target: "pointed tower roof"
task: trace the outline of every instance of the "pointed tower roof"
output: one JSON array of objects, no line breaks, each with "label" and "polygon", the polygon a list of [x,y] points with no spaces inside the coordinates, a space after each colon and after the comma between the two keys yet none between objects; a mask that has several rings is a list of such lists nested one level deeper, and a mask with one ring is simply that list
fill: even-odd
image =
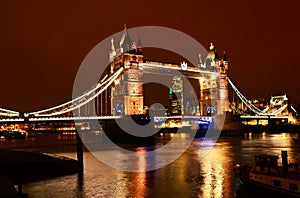
[{"label": "pointed tower roof", "polygon": [[137,44],[137,48],[142,48],[142,44],[140,36],[138,38]]},{"label": "pointed tower roof", "polygon": [[129,35],[126,24],[124,24],[124,33],[122,34],[125,34],[125,43],[123,44],[127,45],[126,44],[130,46],[131,46],[132,42],[132,41]]},{"label": "pointed tower roof", "polygon": [[223,51],[223,61],[228,61],[228,59],[226,55],[226,53],[227,52]]},{"label": "pointed tower roof", "polygon": [[132,41],[129,35],[127,29],[126,32],[125,43],[123,44],[128,45],[130,46],[132,43]]},{"label": "pointed tower roof", "polygon": [[116,56],[116,51],[114,45],[114,40],[115,39],[111,38],[111,45],[110,56],[111,58],[115,56]]},{"label": "pointed tower roof", "polygon": [[210,44],[209,50],[212,51],[214,50],[214,46],[212,42]]},{"label": "pointed tower roof", "polygon": [[199,65],[203,64],[202,57],[200,53],[199,53],[198,57],[199,55],[199,64],[198,62]]},{"label": "pointed tower roof", "polygon": [[215,54],[215,60],[220,60],[220,59],[217,53],[217,52],[216,48],[214,52]]},{"label": "pointed tower roof", "polygon": [[212,42],[210,44],[209,51],[207,57],[207,58],[211,59],[212,62],[215,58],[215,48]]},{"label": "pointed tower roof", "polygon": [[127,27],[126,24],[124,24],[124,28],[122,36],[120,42],[120,47],[124,48],[125,51],[128,51],[130,49],[132,42],[132,41],[128,33]]},{"label": "pointed tower roof", "polygon": [[211,61],[208,57],[205,62],[205,67],[210,67],[211,65]]},{"label": "pointed tower roof", "polygon": [[141,54],[142,56],[142,42],[140,36],[138,38],[137,44],[137,48],[138,54]]},{"label": "pointed tower roof", "polygon": [[114,39],[112,37],[111,39],[111,51],[115,51],[114,43]]}]

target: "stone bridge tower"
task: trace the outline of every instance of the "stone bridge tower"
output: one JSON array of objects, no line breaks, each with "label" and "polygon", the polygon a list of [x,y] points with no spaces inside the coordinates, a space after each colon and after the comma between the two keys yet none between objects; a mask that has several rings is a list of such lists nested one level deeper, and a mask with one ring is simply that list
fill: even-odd
[{"label": "stone bridge tower", "polygon": [[125,26],[119,45],[119,47],[116,51],[113,40],[112,39],[110,54],[109,54],[111,65],[110,63],[110,68],[111,72],[115,71],[121,67],[124,67],[125,71],[123,75],[118,79],[114,82],[114,86],[111,91],[111,110],[112,115],[132,115],[143,114],[144,112],[143,105],[144,107],[143,88],[143,84],[142,80],[143,76],[143,71],[141,66],[140,66],[143,62],[142,46],[140,38],[136,44],[136,42],[132,41]]},{"label": "stone bridge tower", "polygon": [[225,112],[230,111],[229,105],[228,92],[228,60],[224,51],[222,59],[219,57],[217,52],[213,44],[211,43],[208,54],[206,58],[205,63],[202,63],[200,56],[200,66],[202,70],[218,72],[218,76],[205,74],[200,80],[200,114],[203,115],[213,116],[214,115],[221,115]]}]

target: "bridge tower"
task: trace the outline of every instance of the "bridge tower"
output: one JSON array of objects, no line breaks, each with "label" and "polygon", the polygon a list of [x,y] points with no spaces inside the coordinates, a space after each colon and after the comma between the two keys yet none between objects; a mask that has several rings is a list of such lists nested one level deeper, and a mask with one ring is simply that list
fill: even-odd
[{"label": "bridge tower", "polygon": [[218,112],[228,112],[230,111],[229,102],[228,80],[228,60],[225,52],[224,50],[222,59],[217,61],[217,66],[219,74],[218,81],[218,95],[219,93],[217,104],[218,102]]},{"label": "bridge tower", "polygon": [[228,60],[225,51],[222,58],[219,57],[217,52],[212,42],[209,47],[209,51],[204,64],[202,63],[201,56],[199,56],[199,60],[201,68],[205,70],[214,71],[218,72],[219,76],[209,75],[204,75],[200,80],[200,114],[203,115],[210,115],[208,116],[217,115],[222,115],[226,111],[230,111],[229,107],[228,92]]},{"label": "bridge tower", "polygon": [[[284,107],[282,106],[287,106],[288,104],[288,98],[285,93],[285,95],[271,96],[270,103],[270,107],[268,112],[270,113],[275,112],[282,108]],[[281,112],[276,115],[277,116],[288,116],[288,108],[286,108],[288,107],[284,108]]]},{"label": "bridge tower", "polygon": [[112,47],[109,55],[111,64],[110,65],[111,72],[115,71],[121,67],[124,67],[125,71],[121,77],[115,81],[114,86],[111,90],[111,115],[126,115],[143,114],[144,111],[143,106],[143,81],[142,83],[143,71],[140,65],[143,63],[142,44],[139,38],[137,43],[131,40],[127,30],[126,26],[124,26],[124,30],[121,39],[119,43],[119,49],[115,50],[114,44],[112,39]]}]

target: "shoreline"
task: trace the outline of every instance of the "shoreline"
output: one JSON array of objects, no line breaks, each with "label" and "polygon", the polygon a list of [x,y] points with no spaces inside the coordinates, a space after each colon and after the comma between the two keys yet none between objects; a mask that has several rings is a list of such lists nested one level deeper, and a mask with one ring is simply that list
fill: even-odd
[{"label": "shoreline", "polygon": [[[59,156],[55,156],[47,154],[37,152],[29,151],[21,151],[0,149],[0,173],[1,171],[0,183],[6,187],[0,192],[0,197],[12,197],[19,196],[22,191],[22,185],[34,182],[45,180],[52,178],[74,174],[79,172],[78,164],[77,160],[65,157]],[[18,185],[18,193],[14,186],[14,185]]]}]

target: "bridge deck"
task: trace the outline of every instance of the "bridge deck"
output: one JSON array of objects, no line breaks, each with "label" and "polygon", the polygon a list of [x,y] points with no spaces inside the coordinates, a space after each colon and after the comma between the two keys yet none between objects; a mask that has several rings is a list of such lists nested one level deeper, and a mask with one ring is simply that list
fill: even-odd
[{"label": "bridge deck", "polygon": [[[81,121],[88,120],[103,120],[116,119],[120,119],[123,117],[119,116],[82,116],[78,117],[46,117],[26,118],[12,118],[0,119],[0,123],[21,123],[26,121],[29,122],[41,122],[60,121],[77,121],[83,120]],[[155,116],[154,119],[154,121],[160,121],[170,119],[195,119],[211,121],[213,118],[209,116],[166,116],[158,117],[160,116]]]},{"label": "bridge deck", "polygon": [[288,116],[260,116],[256,115],[258,116],[240,116],[241,119],[288,119]]}]

